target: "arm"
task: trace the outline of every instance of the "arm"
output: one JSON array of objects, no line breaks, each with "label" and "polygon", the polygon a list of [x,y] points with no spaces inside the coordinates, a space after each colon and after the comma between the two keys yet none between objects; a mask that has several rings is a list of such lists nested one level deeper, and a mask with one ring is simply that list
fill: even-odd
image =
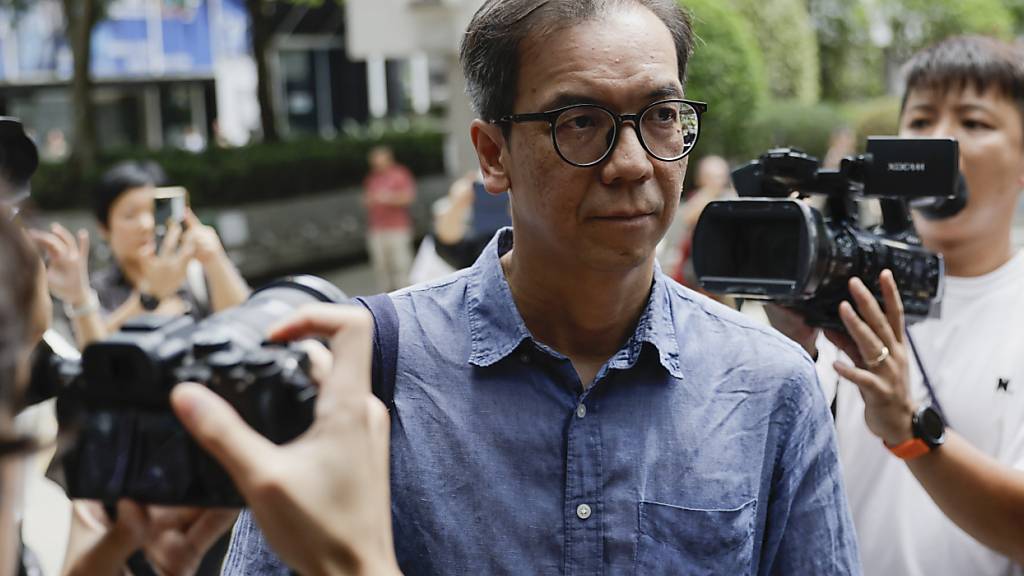
[{"label": "arm", "polygon": [[188,229],[186,233],[186,242],[194,243],[196,257],[202,265],[209,284],[212,311],[217,312],[240,304],[247,299],[251,290],[226,253],[217,233],[212,227],[204,225],[190,210],[187,215]]},{"label": "arm", "polygon": [[321,384],[312,427],[292,443],[278,447],[248,427],[224,400],[207,388],[197,384],[181,384],[172,391],[172,406],[186,428],[231,475],[274,551],[298,573],[313,575],[399,575],[392,537],[388,467],[389,417],[385,406],[372,395],[370,381],[373,321],[369,313],[356,307],[320,304],[305,307],[270,333],[270,339],[283,341],[312,336],[331,337],[332,363],[314,362],[313,377]]},{"label": "arm", "polygon": [[[857,385],[865,403],[865,419],[872,432],[888,445],[895,446],[913,437],[911,419],[914,411],[909,392],[909,362],[904,333],[903,307],[894,279],[889,271],[884,271],[880,279],[885,305],[885,312],[859,279],[852,279],[849,286],[857,311],[848,303],[841,304],[840,315],[848,334],[827,334],[853,361],[855,366],[837,362],[835,368],[840,375]],[[978,541],[1020,563],[1024,563],[1024,473],[1014,470],[979,451],[954,432],[947,429],[947,442],[926,455],[906,462],[910,470],[947,517]],[[864,358],[874,359],[883,345],[891,351],[881,363],[868,365]]]},{"label": "arm", "polygon": [[817,384],[813,366],[805,360],[796,375],[787,382],[788,398],[778,426],[782,428],[778,458],[773,453],[765,457],[775,464],[766,521],[767,531],[764,536],[758,574],[860,574],[860,566],[855,531],[849,511],[842,479],[832,419]]},{"label": "arm", "polygon": [[454,244],[465,238],[468,228],[468,216],[473,205],[473,181],[476,173],[471,173],[455,181],[451,186],[448,193],[448,203],[435,215],[434,226],[435,237],[442,243],[447,244]]}]

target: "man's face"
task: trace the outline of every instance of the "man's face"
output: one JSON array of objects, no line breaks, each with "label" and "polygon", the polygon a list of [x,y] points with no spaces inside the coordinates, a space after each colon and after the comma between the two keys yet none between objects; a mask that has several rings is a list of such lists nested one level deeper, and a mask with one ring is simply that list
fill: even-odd
[{"label": "man's face", "polygon": [[[670,223],[677,206],[686,166],[685,160],[667,163],[648,156],[631,125],[624,125],[613,153],[596,167],[580,168],[564,162],[554,150],[547,122],[514,123],[500,154],[503,175],[486,174],[485,182],[492,193],[510,189],[517,248],[529,246],[530,254],[605,271],[630,269],[653,258],[654,249]],[[635,113],[656,100],[682,97],[674,42],[667,27],[652,13],[643,7],[626,7],[589,21],[557,31],[545,37],[528,37],[522,44],[514,113],[540,112],[575,103],[598,103],[618,113]]]},{"label": "man's face", "polygon": [[904,137],[950,137],[959,140],[960,168],[965,176],[969,191],[968,206],[954,217],[943,220],[930,220],[915,216],[915,223],[922,239],[931,247],[943,250],[960,243],[976,241],[996,232],[1008,234],[1016,206],[1019,191],[1024,187],[1024,132],[1020,113],[1011,101],[994,88],[979,93],[972,85],[962,90],[941,91],[922,89],[912,91],[908,96],[900,124],[900,135]]},{"label": "man's face", "polygon": [[122,266],[137,263],[155,253],[154,189],[150,186],[131,189],[122,193],[110,207],[108,215],[108,224],[104,234],[118,263]]}]

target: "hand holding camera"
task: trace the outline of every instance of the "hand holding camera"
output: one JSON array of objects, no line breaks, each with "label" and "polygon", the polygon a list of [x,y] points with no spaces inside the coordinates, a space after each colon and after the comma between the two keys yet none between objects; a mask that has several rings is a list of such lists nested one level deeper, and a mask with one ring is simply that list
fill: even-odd
[{"label": "hand holding camera", "polygon": [[181,224],[175,221],[171,221],[156,253],[148,255],[143,261],[144,280],[140,284],[139,288],[142,293],[153,296],[160,300],[175,294],[180,288],[186,279],[188,263],[195,256],[196,248],[195,243],[187,239],[182,240],[183,230]]}]

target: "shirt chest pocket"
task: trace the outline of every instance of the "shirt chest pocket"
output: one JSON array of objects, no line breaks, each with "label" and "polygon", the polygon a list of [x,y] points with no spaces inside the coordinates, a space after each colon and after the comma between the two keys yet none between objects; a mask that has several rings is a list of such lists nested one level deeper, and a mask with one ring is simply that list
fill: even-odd
[{"label": "shirt chest pocket", "polygon": [[739,576],[750,572],[753,549],[753,532],[757,500],[753,499],[734,509],[708,510],[687,508],[652,502],[639,502],[639,530],[636,550],[635,575],[712,575],[725,574]]}]

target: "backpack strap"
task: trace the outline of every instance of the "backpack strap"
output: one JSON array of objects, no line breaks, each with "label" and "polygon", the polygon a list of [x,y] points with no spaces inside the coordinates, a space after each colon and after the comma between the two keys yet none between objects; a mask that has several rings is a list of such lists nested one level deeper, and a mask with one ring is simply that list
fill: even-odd
[{"label": "backpack strap", "polygon": [[374,318],[374,351],[372,365],[372,391],[390,410],[394,408],[394,395],[397,365],[399,337],[399,320],[395,306],[389,295],[385,293],[366,297],[358,297],[354,299],[369,310]]}]

